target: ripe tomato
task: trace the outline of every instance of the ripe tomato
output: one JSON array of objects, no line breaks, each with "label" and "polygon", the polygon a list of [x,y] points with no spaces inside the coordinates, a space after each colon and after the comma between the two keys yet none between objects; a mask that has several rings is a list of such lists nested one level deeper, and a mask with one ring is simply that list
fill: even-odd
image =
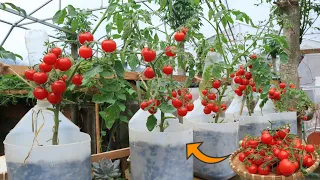
[{"label": "ripe tomato", "polygon": [[290,131],[289,129],[282,129],[278,131],[278,136],[282,139],[284,139],[286,136]]},{"label": "ripe tomato", "polygon": [[211,112],[211,111],[208,107],[204,107],[203,111],[205,115],[206,114],[210,114]]},{"label": "ripe tomato", "polygon": [[203,99],[201,102],[201,103],[203,106],[207,106],[208,103],[207,100]]},{"label": "ripe tomato", "polygon": [[[248,156],[252,154],[254,154],[254,149],[250,148],[247,148],[244,152],[246,156]],[[248,143],[248,141],[246,144],[247,147]]]},{"label": "ripe tomato", "polygon": [[140,104],[140,108],[143,110],[145,110],[145,107],[146,109],[149,105],[148,102],[145,101]]},{"label": "ripe tomato", "polygon": [[258,172],[258,168],[257,165],[253,164],[250,165],[252,166],[247,167],[248,172],[251,174],[256,174]]},{"label": "ripe tomato", "polygon": [[210,51],[213,52],[214,52],[214,48],[210,48]]},{"label": "ripe tomato", "polygon": [[43,99],[47,98],[48,94],[48,92],[44,89],[42,87],[38,87],[34,89],[33,92],[34,97],[39,100],[43,100]]},{"label": "ripe tomato", "polygon": [[256,59],[257,57],[257,55],[256,54],[252,54],[250,57],[250,59]]},{"label": "ripe tomato", "polygon": [[53,53],[50,53],[46,54],[43,58],[43,62],[49,65],[54,65],[55,64],[57,60],[57,56]]},{"label": "ripe tomato", "polygon": [[51,53],[54,53],[55,54],[57,58],[62,54],[62,50],[58,47],[54,47],[56,48],[51,49]]},{"label": "ripe tomato", "polygon": [[273,94],[274,99],[279,100],[280,100],[281,96],[281,93],[278,91],[274,92],[274,96]]},{"label": "ripe tomato", "polygon": [[59,95],[53,93],[51,93],[47,96],[47,100],[52,104],[57,104],[61,102],[62,101],[62,97],[63,96]]},{"label": "ripe tomato", "polygon": [[208,103],[206,107],[212,111],[214,110],[215,106],[216,105],[212,103]]},{"label": "ripe tomato", "polygon": [[83,77],[81,75],[77,74],[75,74],[72,79],[72,83],[77,86],[79,86],[83,83],[82,82]]},{"label": "ripe tomato", "polygon": [[211,94],[207,94],[209,95],[207,96],[209,100],[215,100],[216,99],[216,95],[213,93],[209,93]]},{"label": "ripe tomato", "polygon": [[174,36],[174,39],[179,42],[183,41],[185,38],[185,33],[181,32],[176,32]]},{"label": "ripe tomato", "polygon": [[245,162],[244,161],[246,157],[244,153],[243,152],[239,154],[239,159],[241,162]]},{"label": "ripe tomato", "polygon": [[64,93],[65,92],[67,87],[65,82],[61,80],[60,80],[53,82],[51,85],[52,93],[57,94],[55,95],[60,95]]},{"label": "ripe tomato", "polygon": [[313,153],[315,149],[313,145],[311,144],[309,144],[305,146],[305,151],[311,153]]},{"label": "ripe tomato", "polygon": [[234,78],[235,76],[236,75],[232,73],[231,75],[230,73],[230,78]]},{"label": "ripe tomato", "polygon": [[220,110],[219,106],[215,105],[212,111],[216,113],[218,113]]},{"label": "ripe tomato", "polygon": [[256,140],[249,140],[247,144],[248,144],[248,146],[252,148],[256,148],[259,144],[260,143]]},{"label": "ripe tomato", "polygon": [[307,159],[303,160],[303,166],[307,167],[311,167],[314,163],[314,160],[311,158],[305,158]]},{"label": "ripe tomato", "polygon": [[252,74],[250,72],[246,72],[245,75],[246,79],[249,80],[252,78]]},{"label": "ripe tomato", "polygon": [[206,89],[204,90],[202,90],[202,94],[206,96],[208,94],[208,90]]},{"label": "ripe tomato", "polygon": [[155,114],[157,112],[157,108],[155,107],[150,107],[148,110],[149,113],[151,114]]},{"label": "ripe tomato", "polygon": [[273,151],[273,155],[276,157],[278,157],[279,153],[280,153],[280,149],[276,148],[275,148],[271,151]]},{"label": "ripe tomato", "polygon": [[245,74],[245,70],[241,68],[236,72],[237,77],[238,76],[241,76]]},{"label": "ripe tomato", "polygon": [[279,170],[284,176],[288,176],[294,173],[296,169],[295,165],[289,160],[288,159],[284,159],[280,161],[279,166]]},{"label": "ripe tomato", "polygon": [[32,81],[33,81],[33,75],[37,72],[35,70],[31,69],[27,69],[24,74],[26,79]]},{"label": "ripe tomato", "polygon": [[218,80],[216,80],[212,83],[212,87],[216,89],[220,88],[221,84],[222,83]]},{"label": "ripe tomato", "polygon": [[270,134],[266,133],[262,135],[261,138],[261,142],[265,144],[270,144],[271,143],[273,138],[272,137]]},{"label": "ripe tomato", "polygon": [[146,62],[152,62],[156,57],[156,51],[152,50],[150,50],[150,49],[146,47],[142,49],[141,54],[141,55]]},{"label": "ripe tomato", "polygon": [[190,100],[192,100],[192,94],[186,94],[185,97],[185,99]]},{"label": "ripe tomato", "polygon": [[280,83],[279,86],[282,90],[283,89],[286,87],[286,83]]},{"label": "ripe tomato", "polygon": [[151,67],[147,67],[144,72],[144,76],[150,79],[153,79],[151,78],[155,77],[155,75],[153,69]]},{"label": "ripe tomato", "polygon": [[67,71],[71,68],[72,64],[71,60],[68,58],[61,58],[59,59],[58,59],[55,65],[55,68],[60,70],[61,71]]},{"label": "ripe tomato", "polygon": [[274,95],[275,91],[274,89],[269,89],[269,95],[272,96]]},{"label": "ripe tomato", "polygon": [[306,116],[304,116],[300,118],[304,121],[307,121],[308,119],[308,117]]},{"label": "ripe tomato", "polygon": [[34,72],[33,78],[34,82],[36,82],[38,84],[42,84],[46,83],[48,79],[48,75],[46,73],[42,72],[36,72],[35,74]]},{"label": "ripe tomato", "polygon": [[158,107],[161,103],[161,101],[160,100],[150,99],[148,102],[148,104],[153,106]]},{"label": "ripe tomato", "polygon": [[172,100],[172,104],[175,108],[179,108],[182,107],[183,103],[180,99],[179,99],[176,98]]},{"label": "ripe tomato", "polygon": [[175,97],[173,98],[177,97],[177,92],[174,90],[172,90],[172,97]]},{"label": "ripe tomato", "polygon": [[278,165],[276,168],[276,174],[278,175],[282,175],[282,173],[280,171],[280,167]]},{"label": "ripe tomato", "polygon": [[261,133],[261,135],[265,134],[269,134],[269,130],[265,129],[267,130],[263,130]]},{"label": "ripe tomato", "polygon": [[166,66],[164,66],[163,69],[164,74],[169,75],[171,75],[173,73],[173,69],[172,66],[168,65]]},{"label": "ripe tomato", "polygon": [[43,72],[50,72],[52,69],[52,65],[49,65],[45,63],[41,63],[39,66],[39,69]]},{"label": "ripe tomato", "polygon": [[68,76],[66,75],[64,75],[60,77],[59,80],[62,80],[66,82],[68,78]]},{"label": "ripe tomato", "polygon": [[249,84],[249,80],[245,79],[242,79],[241,84],[242,85],[248,85]]},{"label": "ripe tomato", "polygon": [[175,46],[169,46],[165,48],[165,54],[169,57],[174,57],[176,54],[173,52],[177,49],[176,48]]},{"label": "ripe tomato", "polygon": [[221,104],[220,106],[223,111],[225,111],[227,107],[227,105],[225,104]]},{"label": "ripe tomato", "polygon": [[234,82],[237,84],[242,84],[242,78],[238,76],[237,75],[234,79]]},{"label": "ripe tomato", "polygon": [[239,85],[239,87],[238,87],[240,91],[242,91],[246,89],[246,85]]},{"label": "ripe tomato", "polygon": [[254,87],[252,87],[253,92],[257,92],[255,85]]},{"label": "ripe tomato", "polygon": [[288,159],[289,155],[288,152],[287,152],[283,150],[281,150],[278,155],[277,157],[281,160],[286,159]]},{"label": "ripe tomato", "polygon": [[115,51],[117,47],[116,48],[116,43],[115,41],[110,39],[111,40],[103,40],[101,44],[101,49],[102,47],[103,51],[110,53]]},{"label": "ripe tomato", "polygon": [[92,42],[94,39],[93,35],[89,32],[86,32],[79,34],[78,39],[80,44],[84,44],[86,42]]},{"label": "ripe tomato", "polygon": [[194,108],[194,104],[191,103],[187,105],[187,109],[188,111],[192,111]]},{"label": "ripe tomato", "polygon": [[183,27],[181,30],[181,32],[184,32],[182,33],[187,34],[188,30],[188,28],[187,27]]},{"label": "ripe tomato", "polygon": [[182,107],[178,108],[177,112],[179,116],[183,117],[186,116],[188,111],[186,107]]},{"label": "ripe tomato", "polygon": [[258,166],[262,164],[263,164],[264,160],[265,159],[261,156],[257,154],[257,155],[254,156],[253,163],[257,165]]},{"label": "ripe tomato", "polygon": [[261,175],[268,175],[269,174],[271,170],[269,166],[265,166],[261,165],[258,167],[258,173]]},{"label": "ripe tomato", "polygon": [[80,57],[81,57],[85,59],[93,57],[92,56],[93,52],[91,48],[86,46],[83,46],[79,48],[79,53]]},{"label": "ripe tomato", "polygon": [[298,161],[294,161],[293,163],[297,171],[300,167],[299,162]]}]

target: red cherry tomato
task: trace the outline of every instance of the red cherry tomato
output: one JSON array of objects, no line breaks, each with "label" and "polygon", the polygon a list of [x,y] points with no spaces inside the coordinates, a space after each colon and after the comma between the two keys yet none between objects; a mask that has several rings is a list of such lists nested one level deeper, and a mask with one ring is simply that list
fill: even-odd
[{"label": "red cherry tomato", "polygon": [[91,58],[93,53],[92,49],[91,48],[86,46],[83,46],[79,48],[79,53],[80,57],[84,58],[85,59]]},{"label": "red cherry tomato", "polygon": [[201,103],[203,106],[207,106],[208,103],[204,98],[201,102]]},{"label": "red cherry tomato", "polygon": [[256,59],[257,57],[257,55],[256,54],[252,54],[250,57],[250,59]]},{"label": "red cherry tomato", "polygon": [[165,54],[169,57],[174,57],[176,55],[173,51],[177,50],[176,49],[176,47],[174,46],[169,46],[165,48]]},{"label": "red cherry tomato", "polygon": [[188,28],[186,27],[184,27],[180,30],[185,34],[187,34],[188,30]]},{"label": "red cherry tomato", "polygon": [[64,93],[65,92],[67,87],[65,82],[61,80],[60,80],[53,82],[51,85],[52,93],[57,94],[55,95],[60,95]]},{"label": "red cherry tomato", "polygon": [[270,144],[272,141],[273,137],[269,134],[265,133],[267,134],[263,134],[261,137],[261,142],[265,144]]},{"label": "red cherry tomato", "polygon": [[178,108],[177,112],[179,116],[183,117],[186,116],[188,111],[186,107],[182,107]]},{"label": "red cherry tomato", "polygon": [[237,75],[234,79],[234,82],[237,84],[242,84],[242,78],[238,76]]},{"label": "red cherry tomato", "polygon": [[214,100],[216,99],[216,95],[214,93],[210,93],[210,95],[209,93],[207,97],[209,98],[207,99]]},{"label": "red cherry tomato", "polygon": [[287,159],[282,159],[284,160],[281,160],[278,166],[279,166],[279,171],[280,171],[282,175],[286,176],[290,176],[292,174],[296,171],[296,167],[295,166],[291,161]]},{"label": "red cherry tomato", "polygon": [[277,157],[281,160],[286,159],[288,159],[289,155],[288,152],[287,152],[283,150],[281,150]]},{"label": "red cherry tomato", "polygon": [[71,68],[72,64],[71,60],[68,58],[61,58],[59,59],[58,59],[55,65],[55,68],[60,70],[61,71],[67,71]]},{"label": "red cherry tomato", "polygon": [[208,90],[206,89],[204,90],[202,90],[202,94],[206,96],[208,94]]},{"label": "red cherry tomato", "polygon": [[194,108],[194,104],[190,103],[192,104],[188,104],[187,107],[188,112],[189,111],[192,111]]},{"label": "red cherry tomato", "polygon": [[177,96],[177,92],[174,90],[172,90],[172,97],[176,98]]},{"label": "red cherry tomato", "polygon": [[47,96],[47,100],[52,104],[57,104],[61,102],[62,101],[62,97],[63,96],[59,95],[53,93],[51,93]]},{"label": "red cherry tomato", "polygon": [[212,83],[212,87],[216,89],[220,88],[221,84],[222,83],[218,80],[216,80]]},{"label": "red cherry tomato", "polygon": [[258,172],[258,168],[257,165],[253,164],[250,164],[252,165],[247,168],[247,169],[250,174],[256,174]]},{"label": "red cherry tomato", "polygon": [[176,32],[174,36],[174,39],[179,42],[183,41],[185,38],[185,33],[181,32]]},{"label": "red cherry tomato", "polygon": [[94,38],[92,34],[88,32],[84,32],[84,33],[79,34],[78,39],[80,44],[84,44],[86,42],[91,42],[95,39]]},{"label": "red cherry tomato", "polygon": [[39,66],[39,68],[41,71],[47,73],[45,72],[50,72],[52,69],[52,65],[49,65],[45,63],[41,63]]},{"label": "red cherry tomato", "polygon": [[311,144],[309,144],[305,146],[305,151],[311,153],[313,153],[315,149],[313,145]]},{"label": "red cherry tomato", "polygon": [[36,82],[38,84],[42,84],[46,83],[48,79],[48,75],[46,73],[42,72],[36,72],[35,74],[34,72],[33,78],[34,82]]},{"label": "red cherry tomato", "polygon": [[82,82],[83,77],[81,75],[77,74],[76,73],[72,79],[72,82],[74,85],[79,86],[83,83]]},{"label": "red cherry tomato", "polygon": [[311,158],[306,158],[303,162],[303,166],[307,167],[311,167],[314,163],[314,160]]},{"label": "red cherry tomato", "polygon": [[54,65],[55,64],[57,60],[57,56],[53,53],[50,53],[46,54],[43,58],[43,62],[49,65]]},{"label": "red cherry tomato", "polygon": [[150,50],[150,49],[146,47],[142,49],[141,54],[141,55],[146,62],[152,62],[156,57],[156,51],[152,50]]},{"label": "red cherry tomato", "polygon": [[39,100],[43,100],[43,99],[47,98],[48,94],[48,92],[44,89],[42,87],[38,87],[34,89],[33,92],[34,97]]},{"label": "red cherry tomato", "polygon": [[140,108],[143,110],[145,110],[145,108],[149,106],[148,102],[145,101],[140,104]]},{"label": "red cherry tomato", "polygon": [[101,44],[102,49],[106,52],[110,53],[115,51],[117,47],[116,46],[116,42],[113,40],[103,40]]},{"label": "red cherry tomato", "polygon": [[32,81],[33,81],[33,75],[37,72],[35,70],[31,69],[27,69],[24,74],[26,79]]},{"label": "red cherry tomato", "polygon": [[179,108],[182,107],[183,103],[180,99],[179,99],[176,98],[172,100],[172,104],[175,108]]},{"label": "red cherry tomato", "polygon": [[144,72],[144,76],[150,79],[153,79],[151,78],[155,77],[155,75],[153,69],[151,67],[147,67]]},{"label": "red cherry tomato", "polygon": [[286,87],[286,83],[280,83],[279,86],[282,90],[283,89]]},{"label": "red cherry tomato", "polygon": [[250,72],[246,72],[245,75],[246,79],[249,80],[252,78],[252,74]]},{"label": "red cherry tomato", "polygon": [[192,100],[192,94],[186,94],[185,97],[186,100]]},{"label": "red cherry tomato", "polygon": [[55,54],[57,58],[62,54],[62,50],[58,47],[54,47],[56,48],[51,49],[51,53],[54,53]]},{"label": "red cherry tomato", "polygon": [[239,159],[241,162],[245,162],[244,161],[246,157],[244,153],[240,153],[239,155]]},{"label": "red cherry tomato", "polygon": [[258,173],[261,175],[268,175],[269,174],[271,170],[269,166],[260,165],[258,168]]},{"label": "red cherry tomato", "polygon": [[173,69],[172,66],[168,65],[166,66],[164,66],[163,69],[164,74],[169,75],[171,75],[173,73]]},{"label": "red cherry tomato", "polygon": [[211,112],[211,111],[208,107],[204,107],[203,111],[205,115],[206,114],[210,114]]},{"label": "red cherry tomato", "polygon": [[225,111],[227,107],[227,105],[225,104],[221,104],[220,106],[223,111]]}]

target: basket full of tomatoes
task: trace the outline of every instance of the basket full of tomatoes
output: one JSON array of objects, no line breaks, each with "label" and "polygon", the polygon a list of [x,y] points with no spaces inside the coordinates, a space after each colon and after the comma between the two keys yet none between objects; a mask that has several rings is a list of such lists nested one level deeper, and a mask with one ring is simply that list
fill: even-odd
[{"label": "basket full of tomatoes", "polygon": [[262,131],[260,138],[247,135],[241,142],[241,148],[239,149],[230,156],[230,165],[234,172],[244,179],[253,180],[295,180],[304,179],[306,175],[312,173],[319,166],[320,158],[312,144],[303,145],[298,137],[294,134],[290,134],[290,130],[285,127],[280,127],[276,129],[269,129]]}]

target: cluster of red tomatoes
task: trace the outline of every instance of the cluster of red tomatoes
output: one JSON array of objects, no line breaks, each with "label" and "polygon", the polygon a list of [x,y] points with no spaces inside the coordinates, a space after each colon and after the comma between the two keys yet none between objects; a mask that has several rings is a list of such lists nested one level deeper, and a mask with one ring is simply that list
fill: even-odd
[{"label": "cluster of red tomatoes", "polygon": [[[279,88],[278,89],[275,87],[270,88],[269,91],[269,98],[273,100],[277,101],[281,99],[281,94],[285,94],[286,92],[286,85],[287,87],[286,83],[283,83],[283,82],[279,84]],[[291,83],[289,87],[292,89],[295,89],[296,87],[292,84]]]},{"label": "cluster of red tomatoes", "polygon": [[203,111],[205,114],[209,114],[212,112],[217,113],[221,110],[225,111],[227,107],[225,103],[224,105],[223,103],[220,105],[216,103],[216,99],[217,97],[216,93],[213,92],[221,87],[221,82],[218,80],[214,80],[212,83],[212,88],[209,88],[202,90],[202,93],[204,96],[201,102],[204,107]]},{"label": "cluster of red tomatoes", "polygon": [[[79,56],[85,59],[91,58],[93,54],[92,48],[86,45],[85,44],[84,46],[85,42],[91,43],[90,42],[94,41],[94,37],[91,33],[87,32],[86,32],[79,34],[78,39],[80,44],[84,45],[80,47],[79,50]],[[116,43],[114,40],[110,39],[106,39],[101,42],[101,47],[104,52],[110,53],[115,51],[117,47],[116,48]]]},{"label": "cluster of red tomatoes", "polygon": [[[250,89],[254,92],[257,92],[257,87],[256,89],[255,83],[253,80],[251,72],[247,71],[241,66],[240,67],[235,74],[231,74],[230,77],[233,78],[235,83],[239,85],[238,86],[234,91],[238,96],[242,96],[245,91]],[[262,87],[260,87],[258,91],[259,93],[262,91]],[[251,88],[248,87],[252,86],[251,87]],[[249,85],[251,86],[248,86]]]},{"label": "cluster of red tomatoes", "polygon": [[[174,90],[172,92],[170,97],[169,94],[166,98],[167,100],[171,99],[172,100],[172,104],[177,110],[177,114],[182,117],[186,116],[188,112],[192,111],[194,109],[194,105],[192,101],[192,93],[191,95],[189,91],[188,93],[188,89],[182,88],[184,89]],[[152,100],[142,102],[139,107],[143,110],[148,110],[149,113],[154,114],[157,112],[157,109],[161,103],[161,102],[162,101],[158,100],[150,99]],[[171,97],[172,95],[172,99]]]},{"label": "cluster of red tomatoes", "polygon": [[[156,58],[156,51],[148,48],[149,47],[142,48],[141,55],[145,62],[153,62]],[[185,38],[186,35],[188,31],[188,28],[184,27],[185,28],[182,28],[180,32],[176,32],[174,36],[174,39],[178,42],[182,42]],[[167,57],[175,57],[176,55],[176,47],[174,46],[167,46],[164,51]],[[154,78],[155,76],[154,70],[150,67],[147,67],[144,72],[144,76],[150,79]],[[171,75],[173,72],[173,67],[170,65],[165,65],[162,70],[164,74],[169,75]]]},{"label": "cluster of red tomatoes", "polygon": [[314,146],[310,144],[304,146],[298,137],[292,134],[289,134],[290,130],[286,128],[282,128],[277,130],[265,130],[262,132],[260,137],[248,137],[250,136],[244,138],[241,145],[242,151],[239,155],[239,160],[244,163],[249,173],[254,174],[267,175],[271,173],[274,173],[278,175],[290,176],[291,175],[300,169],[300,161],[302,166],[308,168],[314,164],[314,159],[312,154],[315,150]]}]

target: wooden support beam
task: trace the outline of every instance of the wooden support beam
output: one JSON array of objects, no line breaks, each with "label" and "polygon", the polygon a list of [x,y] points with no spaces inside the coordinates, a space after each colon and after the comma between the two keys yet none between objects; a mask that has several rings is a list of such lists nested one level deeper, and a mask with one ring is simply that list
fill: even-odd
[{"label": "wooden support beam", "polygon": [[92,155],[91,157],[91,161],[93,162],[97,162],[102,159],[105,158],[110,159],[114,160],[112,159],[117,159],[127,157],[131,156],[130,155],[130,148],[124,148],[122,149],[116,150],[103,153],[97,154]]},{"label": "wooden support beam", "polygon": [[315,54],[320,53],[320,49],[316,48],[318,49],[308,49],[300,50],[301,54]]}]

